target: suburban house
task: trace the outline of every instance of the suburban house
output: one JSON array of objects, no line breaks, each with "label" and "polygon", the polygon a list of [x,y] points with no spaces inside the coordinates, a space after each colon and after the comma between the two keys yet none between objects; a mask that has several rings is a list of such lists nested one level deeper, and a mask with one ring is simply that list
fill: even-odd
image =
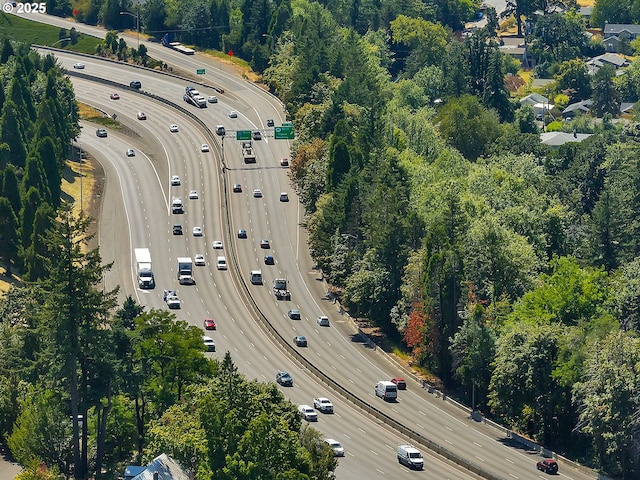
[{"label": "suburban house", "polygon": [[524,37],[518,37],[502,36],[500,39],[499,49],[503,54],[508,55],[521,63],[523,68],[533,68],[535,65],[535,60],[528,55],[527,45]]},{"label": "suburban house", "polygon": [[563,110],[562,115],[564,120],[570,120],[579,115],[585,114],[590,112],[590,106],[593,102],[590,100],[581,100],[583,101],[576,102],[569,105]]},{"label": "suburban house", "polygon": [[610,24],[606,22],[603,31],[603,41],[607,52],[620,52],[620,47],[623,42],[630,42],[640,35],[640,25],[624,24]]},{"label": "suburban house", "polygon": [[628,60],[622,56],[617,54],[611,53],[607,53],[594,57],[593,57],[586,62],[587,67],[590,74],[594,74],[599,68],[605,65],[609,65],[613,67],[617,74],[621,74],[623,71],[622,69],[629,66],[630,64]]},{"label": "suburban house", "polygon": [[593,6],[583,6],[578,9],[578,12],[580,16],[584,19],[587,26],[591,25],[590,24],[590,21],[593,10]]},{"label": "suburban house", "polygon": [[570,133],[564,132],[557,131],[553,132],[545,132],[539,135],[542,143],[551,147],[556,148],[567,143],[578,143],[590,137],[592,134],[575,133]]},{"label": "suburban house", "polygon": [[146,467],[138,466],[129,466],[125,468],[124,480],[191,480],[190,475],[182,469],[182,468],[175,460],[163,453],[150,462]]},{"label": "suburban house", "polygon": [[554,108],[554,104],[551,104],[548,98],[536,93],[532,93],[520,99],[520,103],[523,105],[527,105],[531,106],[535,114],[537,119],[542,119],[545,112],[548,113]]}]

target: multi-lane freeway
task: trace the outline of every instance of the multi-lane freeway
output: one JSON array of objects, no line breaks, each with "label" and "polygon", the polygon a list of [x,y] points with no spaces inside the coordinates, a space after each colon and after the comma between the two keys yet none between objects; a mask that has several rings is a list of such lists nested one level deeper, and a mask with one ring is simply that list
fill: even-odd
[{"label": "multi-lane freeway", "polygon": [[[237,142],[230,135],[224,142],[225,171],[216,149],[206,153],[199,151],[202,143],[220,146],[220,139],[177,110],[132,91],[119,89],[120,100],[109,99],[114,87],[84,79],[73,78],[78,99],[117,117],[127,128],[120,134],[110,131],[108,138],[97,138],[94,127],[86,125],[80,139],[81,146],[92,153],[105,168],[107,182],[100,225],[101,254],[106,261],[115,260],[114,268],[105,277],[105,286],[122,285],[125,292],[135,294],[142,305],[166,309],[162,299],[163,288],[177,289],[184,304],[176,316],[200,327],[205,316],[215,318],[219,329],[212,333],[219,355],[229,349],[240,369],[249,377],[272,382],[278,368],[291,372],[295,387],[281,389],[294,403],[311,403],[313,396],[329,396],[337,407],[335,415],[321,415],[316,428],[343,443],[347,454],[336,471],[338,478],[361,478],[367,475],[426,475],[410,471],[395,462],[395,444],[405,440],[325,387],[283,348],[277,338],[265,332],[253,309],[244,305],[244,288],[231,271],[218,271],[213,264],[219,252],[211,248],[213,240],[223,240],[223,254],[237,261],[242,280],[247,283],[249,271],[260,267],[265,278],[264,286],[247,285],[253,300],[286,343],[296,335],[306,335],[310,344],[303,352],[306,358],[329,377],[380,411],[496,477],[526,479],[545,477],[534,469],[539,456],[511,445],[505,431],[471,420],[465,411],[431,394],[410,379],[407,392],[401,392],[398,403],[385,403],[373,395],[374,383],[399,375],[399,367],[382,354],[358,341],[354,326],[325,298],[326,289],[306,250],[302,211],[279,159],[289,154],[287,143],[268,138],[254,143],[258,160],[255,165],[244,165]],[[226,90],[205,110],[182,103],[185,80],[98,59],[82,58],[87,67],[81,73],[126,84],[134,78],[141,80],[144,90],[187,108],[211,129],[222,123],[228,131],[240,129],[265,129],[267,117],[282,122],[282,106],[266,92],[217,68],[199,55],[188,57],[148,42],[150,54],[189,71],[206,67],[205,81]],[[158,288],[145,292],[135,288],[132,250],[136,247],[150,247]],[[204,253],[208,265],[195,268],[196,286],[178,286],[176,276],[177,257]],[[426,470],[440,478],[475,478],[424,450]],[[269,289],[272,278],[287,277],[293,300],[277,301]],[[563,461],[559,474],[572,479],[595,478],[592,473],[575,470]],[[178,194],[186,203],[184,215],[170,214],[169,201]],[[78,57],[59,53],[60,62],[71,70]],[[330,316],[331,327],[319,327],[314,319],[321,314]],[[302,320],[289,320],[287,309],[299,308]],[[172,223],[182,223],[184,236],[171,235]],[[263,265],[264,254],[274,255],[276,265]],[[170,175],[180,175],[181,186],[170,186]],[[193,226],[203,227],[203,237],[191,236]],[[228,187],[239,182],[243,187],[240,193],[232,193]],[[238,239],[234,233],[239,229],[247,230],[247,239]],[[187,200],[188,191],[196,189],[199,199]],[[280,192],[288,192],[291,202],[280,202]],[[262,238],[271,241],[269,250],[260,248]],[[169,133],[169,124],[179,124],[179,133]],[[147,113],[146,121],[136,120],[138,110]],[[125,156],[127,147],[136,149],[136,157]],[[251,195],[255,188],[263,190],[261,199]],[[227,115],[232,108],[240,114],[233,120]],[[206,96],[211,92],[199,87]],[[44,18],[59,23],[64,20]]]}]

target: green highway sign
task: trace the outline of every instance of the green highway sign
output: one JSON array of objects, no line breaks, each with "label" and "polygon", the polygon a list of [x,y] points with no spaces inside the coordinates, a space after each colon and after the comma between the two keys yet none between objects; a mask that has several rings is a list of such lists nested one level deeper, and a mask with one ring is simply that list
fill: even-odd
[{"label": "green highway sign", "polygon": [[205,73],[205,69],[197,69],[196,72],[199,75],[204,75]]},{"label": "green highway sign", "polygon": [[284,127],[293,127],[293,123],[289,122],[283,122],[282,125]]},{"label": "green highway sign", "polygon": [[236,132],[236,139],[239,140],[251,140],[251,131],[249,130],[239,130],[237,131]]},{"label": "green highway sign", "polygon": [[284,140],[294,140],[294,132],[292,124],[287,125],[283,124],[282,126],[274,128],[274,138]]}]

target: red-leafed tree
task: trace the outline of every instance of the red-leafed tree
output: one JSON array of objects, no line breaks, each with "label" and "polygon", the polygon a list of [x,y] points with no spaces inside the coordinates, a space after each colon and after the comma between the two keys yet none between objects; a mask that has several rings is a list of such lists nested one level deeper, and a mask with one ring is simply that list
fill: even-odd
[{"label": "red-leafed tree", "polygon": [[426,315],[422,304],[416,303],[413,308],[408,320],[407,326],[404,332],[404,340],[407,346],[411,348],[415,360],[418,361],[424,356],[425,350],[425,337]]}]

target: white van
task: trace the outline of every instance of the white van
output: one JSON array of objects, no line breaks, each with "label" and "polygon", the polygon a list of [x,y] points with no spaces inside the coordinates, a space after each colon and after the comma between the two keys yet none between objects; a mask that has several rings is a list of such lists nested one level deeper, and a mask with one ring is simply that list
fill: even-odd
[{"label": "white van", "polygon": [[410,445],[398,445],[397,450],[397,458],[399,463],[406,465],[409,469],[421,470],[423,467],[423,458],[421,452],[414,447]]},{"label": "white van", "polygon": [[375,391],[375,395],[387,401],[395,401],[397,397],[397,385],[389,381],[380,381],[376,384]]},{"label": "white van", "polygon": [[250,280],[252,284],[257,285],[262,285],[263,283],[262,275],[261,270],[252,270],[250,274]]},{"label": "white van", "polygon": [[227,270],[227,265],[226,258],[223,256],[218,256],[216,262],[216,266],[218,270]]}]

